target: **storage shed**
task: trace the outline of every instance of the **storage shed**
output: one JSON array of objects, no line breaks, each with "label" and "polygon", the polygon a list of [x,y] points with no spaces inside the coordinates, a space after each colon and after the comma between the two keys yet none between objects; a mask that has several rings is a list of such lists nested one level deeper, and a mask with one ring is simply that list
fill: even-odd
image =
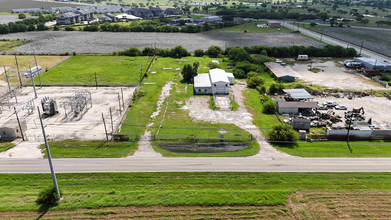
[{"label": "storage shed", "polygon": [[210,16],[206,17],[201,17],[201,22],[207,23],[211,23],[220,21],[220,17],[218,16]]},{"label": "storage shed", "polygon": [[209,75],[211,84],[212,86],[212,93],[215,94],[229,94],[230,82],[228,78],[225,74],[218,73],[214,71],[210,71]]},{"label": "storage shed", "polygon": [[293,82],[297,79],[295,78],[301,78],[301,75],[296,72],[291,68],[282,66],[280,63],[269,62],[265,63],[265,64],[273,74],[276,80],[281,80],[287,82]]},{"label": "storage shed", "polygon": [[313,99],[313,96],[310,94],[304,89],[283,89],[283,92],[285,92],[287,96],[288,95],[290,99],[292,99],[296,101],[302,100],[306,100]]},{"label": "storage shed", "polygon": [[204,74],[198,74],[198,75],[194,77],[194,93],[197,94],[212,94],[212,89],[210,80],[208,72]]},{"label": "storage shed", "polygon": [[268,21],[267,24],[268,28],[280,28],[281,27],[281,23],[277,21]]},{"label": "storage shed", "polygon": [[318,107],[318,103],[316,102],[277,102],[277,108],[279,113],[282,114],[300,114],[298,113],[304,111],[307,109],[317,108]]},{"label": "storage shed", "polygon": [[[12,141],[16,139],[17,138],[21,137],[21,132],[19,126],[19,125],[16,119],[11,119],[5,123],[0,127],[0,131],[1,141]],[[27,129],[27,124],[25,120],[26,119],[20,119],[20,123],[23,131],[26,131]]]},{"label": "storage shed", "polygon": [[366,68],[368,68],[376,70],[390,71],[391,69],[391,64],[383,61],[372,58],[362,57],[356,57],[355,56],[354,61],[359,62]]},{"label": "storage shed", "polygon": [[309,119],[303,119],[296,118],[292,119],[292,126],[294,129],[303,130],[309,130],[310,128],[311,120]]}]

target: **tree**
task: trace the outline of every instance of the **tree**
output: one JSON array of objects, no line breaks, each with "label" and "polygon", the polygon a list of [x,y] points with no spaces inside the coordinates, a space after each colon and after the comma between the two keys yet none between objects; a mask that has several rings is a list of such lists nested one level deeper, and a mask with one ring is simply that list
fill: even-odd
[{"label": "tree", "polygon": [[54,25],[53,30],[55,31],[59,31],[59,26],[58,25]]},{"label": "tree", "polygon": [[27,31],[35,31],[36,30],[36,26],[33,24],[29,24],[31,25],[28,25]]},{"label": "tree", "polygon": [[287,124],[280,124],[273,126],[273,130],[268,133],[269,140],[275,141],[279,141],[290,142],[297,141],[299,137],[297,132],[293,129],[291,125]]},{"label": "tree", "polygon": [[360,22],[361,24],[366,25],[370,22],[369,21],[368,19],[362,19]]},{"label": "tree", "polygon": [[[55,188],[52,186],[45,188],[39,192],[37,200],[34,202],[39,205],[54,206],[58,205],[59,197],[57,193]],[[60,189],[60,194],[63,195],[62,191]]]},{"label": "tree", "polygon": [[185,64],[181,72],[182,76],[183,76],[183,80],[188,82],[193,80],[193,77],[197,76],[197,71],[195,70],[194,69],[190,64]]},{"label": "tree", "polygon": [[210,46],[206,52],[206,54],[213,58],[216,58],[218,55],[223,53],[223,51],[221,47],[215,46]]},{"label": "tree", "polygon": [[8,34],[9,32],[9,27],[6,25],[1,25],[0,23],[0,34]]},{"label": "tree", "polygon": [[310,25],[311,27],[315,27],[317,24],[315,22],[311,22]]},{"label": "tree", "polygon": [[203,57],[204,55],[204,51],[201,49],[196,49],[194,52],[194,56],[199,57]]},{"label": "tree", "polygon": [[273,113],[277,110],[276,105],[277,104],[273,101],[271,100],[269,100],[264,103],[263,104],[263,108],[262,112],[265,113],[269,113],[269,114]]},{"label": "tree", "polygon": [[186,49],[185,50],[182,46],[178,46],[176,47],[171,49],[170,51],[170,55],[173,57],[183,57],[188,56],[190,55]]},{"label": "tree", "polygon": [[[258,86],[262,86],[264,83],[264,81],[257,75],[250,77],[246,80],[247,84],[248,87],[251,88],[256,88]],[[251,73],[250,71],[249,75]]]},{"label": "tree", "polygon": [[45,29],[45,25],[43,23],[39,23],[38,25],[37,23],[37,30],[40,31],[44,31]]},{"label": "tree", "polygon": [[20,19],[26,19],[26,15],[24,14],[19,14],[18,17]]},{"label": "tree", "polygon": [[235,62],[250,61],[253,59],[251,57],[244,48],[234,48],[230,50],[228,54],[229,58]]},{"label": "tree", "polygon": [[197,61],[196,60],[193,64],[193,68],[196,73],[197,73],[199,66],[199,62]]},{"label": "tree", "polygon": [[233,72],[233,76],[234,74],[235,78],[242,79],[246,77],[246,76],[245,72],[241,69],[237,68],[234,68]]}]

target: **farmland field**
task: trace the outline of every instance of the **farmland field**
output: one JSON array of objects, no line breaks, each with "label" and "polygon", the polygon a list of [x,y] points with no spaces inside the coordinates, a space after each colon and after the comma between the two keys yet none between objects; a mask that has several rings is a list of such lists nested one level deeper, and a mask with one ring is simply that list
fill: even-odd
[{"label": "farmland field", "polygon": [[[222,218],[255,219],[263,218],[292,219],[333,219],[340,216],[350,219],[368,217],[389,219],[391,214],[388,210],[390,201],[391,179],[389,173],[235,173],[209,173],[201,172],[197,173],[106,173],[84,174],[56,174],[60,189],[63,191],[63,199],[58,206],[50,208],[49,212],[36,212],[41,208],[34,202],[39,191],[52,183],[50,174],[0,174],[0,215],[5,219],[17,218],[22,219],[44,217],[42,218],[74,216],[72,217],[105,219],[110,218],[134,218],[138,219],[155,218],[184,219],[210,217]],[[40,210],[47,210],[44,206]]]},{"label": "farmland field", "polygon": [[28,41],[21,40],[23,41],[17,40],[12,40],[10,41],[6,40],[2,40],[4,41],[0,41],[0,53],[6,53],[6,52],[11,50],[21,45],[22,45]]},{"label": "farmland field", "polygon": [[[95,77],[94,73],[96,72],[97,76],[98,85],[128,85],[139,81],[139,75],[135,75],[136,71],[139,69],[141,64],[146,68],[151,57],[136,57],[114,56],[86,56],[78,55],[71,58],[45,73],[41,76],[42,84],[45,85],[83,85],[86,83],[89,85],[95,85]],[[34,79],[38,82],[37,78]]]},{"label": "farmland field", "polygon": [[386,54],[387,56],[391,56],[391,31],[385,30],[376,30],[372,29],[370,30],[366,29],[354,28],[348,28],[331,27],[327,28],[316,28],[310,29],[318,32],[322,32],[327,35],[356,45],[361,45],[362,41],[364,41],[363,47],[373,50],[380,53]]},{"label": "farmland field", "polygon": [[12,9],[29,8],[41,8],[48,9],[51,7],[70,7],[79,6],[79,4],[60,3],[52,2],[54,1],[49,2],[30,0],[1,0],[1,3],[0,12],[11,12]]},{"label": "farmland field", "polygon": [[219,32],[219,33],[223,32],[225,33],[229,32],[240,33],[238,32],[244,33],[244,29],[245,31],[246,29],[247,33],[266,33],[279,32],[288,33],[292,32],[292,30],[288,28],[281,26],[281,28],[260,28],[255,25],[258,24],[265,24],[268,22],[264,21],[255,21],[257,22],[252,22],[244,24],[236,25],[237,26],[223,28],[217,29],[213,29],[209,32]]},{"label": "farmland field", "polygon": [[179,33],[162,33],[150,32],[146,33],[128,32],[117,33],[109,32],[82,32],[78,31],[72,32],[59,31],[61,32],[46,31],[42,32],[19,33],[4,35],[4,39],[27,39],[33,41],[16,49],[17,52],[26,53],[31,53],[33,49],[38,53],[47,53],[56,54],[68,52],[87,53],[99,53],[106,54],[132,47],[136,47],[141,49],[152,46],[155,42],[158,48],[171,48],[180,45],[191,52],[197,49],[207,49],[209,46],[214,45],[224,48],[227,46],[253,46],[257,45],[276,46],[286,46],[297,45],[323,47],[324,44],[297,34],[291,33],[199,33],[195,34]]}]

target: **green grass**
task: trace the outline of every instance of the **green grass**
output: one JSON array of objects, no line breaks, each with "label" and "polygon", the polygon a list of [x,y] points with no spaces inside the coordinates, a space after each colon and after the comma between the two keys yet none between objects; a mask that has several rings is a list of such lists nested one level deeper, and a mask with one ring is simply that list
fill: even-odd
[{"label": "green grass", "polygon": [[0,142],[0,153],[8,150],[15,146],[13,143],[9,142]]},{"label": "green grass", "polygon": [[[356,191],[363,190],[373,191],[377,190],[386,191],[391,191],[391,173],[257,173],[210,173],[200,172],[198,173],[105,173],[83,174],[57,174],[58,185],[63,192],[63,199],[57,207],[50,208],[53,210],[71,210],[81,208],[95,208],[119,206],[192,206],[196,205],[205,206],[246,205],[285,205],[288,195],[292,192],[300,190]],[[39,211],[39,206],[34,203],[39,191],[52,183],[51,174],[0,174],[0,211]],[[108,213],[100,212],[96,215],[103,215]]]},{"label": "green grass", "polygon": [[238,110],[239,106],[239,105],[236,101],[231,99],[232,105],[233,106],[229,108],[233,111],[234,111]]},{"label": "green grass", "polygon": [[0,40],[0,52],[4,53],[15,48],[24,44],[28,42],[27,40]]},{"label": "green grass", "polygon": [[235,26],[211,30],[210,32],[244,32],[246,29],[247,33],[266,33],[279,32],[288,33],[292,32],[292,30],[288,28],[281,26],[280,31],[278,31],[278,28],[260,28],[255,25],[258,24],[265,24],[268,22],[264,21],[259,21],[255,22],[251,22],[244,24],[237,25]]},{"label": "green grass", "polygon": [[[84,85],[85,83],[88,85],[95,85],[95,80],[94,73],[96,72],[98,84],[99,86],[118,85],[124,85],[137,84],[140,78],[140,71],[137,71],[143,63],[144,72],[148,65],[152,57],[146,57],[142,56],[138,57],[114,56],[94,56],[78,55],[71,58],[45,73],[41,77],[43,85]],[[36,83],[38,83],[38,79],[36,78]]]},{"label": "green grass", "polygon": [[215,110],[219,110],[220,108],[221,107],[216,107],[213,96],[210,96],[210,98],[208,102],[209,106],[210,109]]},{"label": "green grass", "polygon": [[[54,142],[50,142],[49,145],[52,158],[116,158],[129,156],[134,154],[135,150],[138,148],[138,144],[134,142],[110,142],[106,143],[101,141],[77,141],[67,140],[69,141]],[[41,145],[40,149],[45,149],[45,145]],[[46,153],[44,150],[45,158],[48,158]]]},{"label": "green grass", "polygon": [[348,146],[347,141],[321,141],[312,143],[304,142],[299,142],[296,144],[284,144],[272,143],[273,146],[282,151],[295,156],[308,157],[391,157],[391,143],[386,141],[351,141]]},{"label": "green grass", "polygon": [[[142,84],[140,89],[146,92],[145,96],[131,107],[127,114],[127,116],[121,129],[121,133],[143,134],[145,130],[147,123],[150,122],[150,117],[152,113],[156,111],[158,99],[162,89],[166,82],[175,79],[176,85],[174,85],[170,93],[171,95],[166,100],[171,103],[168,106],[168,113],[174,106],[178,111],[178,119],[173,123],[177,126],[188,124],[193,124],[185,111],[180,109],[181,105],[178,104],[177,101],[184,101],[193,95],[193,86],[188,83],[187,93],[184,93],[186,83],[181,83],[181,75],[179,74],[180,70],[175,70],[175,68],[182,68],[184,64],[191,64],[196,61],[201,61],[198,73],[205,73],[209,71],[209,69],[205,68],[212,60],[219,60],[221,68],[226,70],[226,65],[222,63],[223,59],[219,58],[197,57],[185,57],[180,59],[172,58],[158,58]],[[154,121],[160,123],[163,112],[162,110],[160,114]],[[172,132],[177,133],[178,129],[173,129]],[[168,67],[173,69],[169,70],[162,70]],[[163,103],[164,110],[167,105],[167,103]],[[183,118],[187,121],[182,121]],[[183,134],[183,129],[180,134]],[[154,84],[148,84],[150,83],[156,83]]]},{"label": "green grass", "polygon": [[260,149],[260,147],[257,141],[252,141],[250,147],[240,151],[234,152],[229,152],[209,153],[178,153],[169,151],[158,146],[159,142],[156,142],[152,143],[152,145],[155,151],[161,153],[163,156],[168,157],[239,157],[252,156],[258,153]]}]

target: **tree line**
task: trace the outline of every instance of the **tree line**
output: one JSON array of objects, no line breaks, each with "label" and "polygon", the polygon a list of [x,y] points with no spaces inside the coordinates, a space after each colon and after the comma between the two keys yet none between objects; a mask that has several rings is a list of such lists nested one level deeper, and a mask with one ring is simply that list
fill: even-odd
[{"label": "tree line", "polygon": [[48,29],[44,24],[49,21],[53,21],[55,19],[55,15],[45,15],[40,14],[38,18],[33,18],[27,19],[21,20],[23,21],[10,22],[7,24],[0,24],[0,34],[16,33],[20,32],[31,31],[39,30],[38,31],[48,30]]}]

